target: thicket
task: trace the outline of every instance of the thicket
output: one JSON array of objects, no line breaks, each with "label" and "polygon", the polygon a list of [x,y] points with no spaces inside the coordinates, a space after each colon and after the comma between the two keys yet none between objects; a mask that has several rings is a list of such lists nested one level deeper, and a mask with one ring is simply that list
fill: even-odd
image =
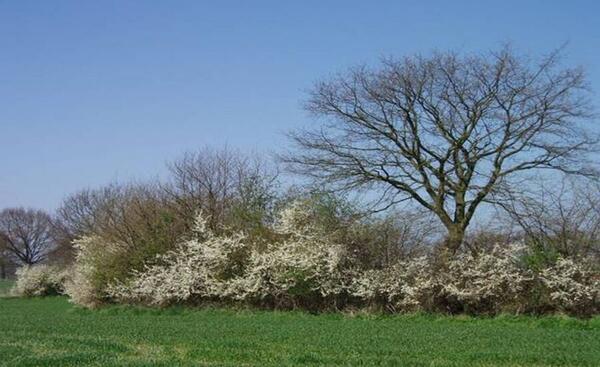
[{"label": "thicket", "polygon": [[[436,252],[443,238],[438,223],[425,213],[406,210],[368,215],[362,206],[339,195],[307,189],[281,190],[275,174],[264,162],[227,151],[204,151],[187,155],[171,165],[171,179],[167,183],[114,185],[95,190],[84,190],[66,199],[58,214],[60,235],[75,244],[66,251],[73,260],[62,260],[60,268],[45,265],[21,269],[15,292],[26,297],[65,293],[77,304],[94,307],[109,303],[143,304],[151,306],[220,304],[318,311],[366,309],[389,312],[412,312],[416,311],[477,314],[520,313],[566,313],[585,316],[600,312],[600,275],[598,261],[597,219],[593,211],[595,202],[569,198],[571,212],[567,221],[549,221],[567,210],[566,200],[545,201],[542,212],[547,224],[525,222],[516,205],[506,218],[519,230],[510,232],[490,231],[473,232],[460,252],[447,259]],[[578,215],[587,221],[574,220]]]}]

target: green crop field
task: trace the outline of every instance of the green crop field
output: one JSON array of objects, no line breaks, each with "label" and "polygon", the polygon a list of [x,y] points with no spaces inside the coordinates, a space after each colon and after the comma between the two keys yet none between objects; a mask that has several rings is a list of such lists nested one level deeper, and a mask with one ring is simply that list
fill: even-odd
[{"label": "green crop field", "polygon": [[33,299],[0,298],[0,366],[169,366],[186,365],[209,366],[295,366],[324,365],[399,366],[600,366],[600,317],[585,321],[559,317],[515,317],[479,318],[432,316],[352,316],[337,314],[312,315],[296,312],[240,311],[213,309],[196,310],[177,308],[160,310],[120,307],[109,307],[92,311],[73,307],[64,297]]}]

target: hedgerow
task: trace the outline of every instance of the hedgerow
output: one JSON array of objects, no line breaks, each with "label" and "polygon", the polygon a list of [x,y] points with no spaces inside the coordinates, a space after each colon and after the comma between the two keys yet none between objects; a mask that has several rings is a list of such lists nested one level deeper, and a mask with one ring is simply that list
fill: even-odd
[{"label": "hedgerow", "polygon": [[[565,313],[584,316],[600,312],[600,272],[591,257],[555,256],[538,261],[538,251],[520,241],[491,243],[442,259],[431,252],[391,251],[394,240],[411,237],[385,237],[381,232],[389,229],[387,220],[361,220],[349,206],[343,209],[329,197],[309,196],[291,200],[274,210],[273,220],[261,222],[261,235],[224,222],[219,226],[200,210],[191,229],[160,251],[148,251],[148,247],[98,234],[85,235],[74,242],[75,262],[67,269],[44,265],[25,267],[19,270],[14,294],[24,296],[67,294],[74,303],[93,308],[108,303],[124,303],[162,307],[175,304],[198,305],[205,303],[240,304],[279,309],[304,309],[313,311],[354,309],[358,308],[391,312],[433,312],[479,314],[520,313]],[[395,253],[383,261],[382,253]]]},{"label": "hedgerow", "polygon": [[594,265],[581,259],[560,258],[542,267],[530,267],[527,262],[528,248],[519,244],[497,245],[486,251],[461,253],[442,263],[431,255],[409,257],[381,267],[364,267],[338,238],[313,224],[301,202],[294,202],[281,210],[272,227],[271,241],[258,241],[239,231],[222,231],[218,235],[209,228],[206,216],[198,214],[193,232],[173,250],[158,255],[141,270],[133,270],[126,279],[108,277],[103,265],[106,257],[127,256],[126,247],[89,236],[77,242],[78,256],[64,289],[74,302],[89,307],[109,302],[162,306],[175,304],[236,303],[283,309],[338,310],[350,307],[376,309],[392,312],[412,312],[416,311],[477,314],[522,313],[566,313],[583,316],[598,313],[600,309],[600,276]]}]

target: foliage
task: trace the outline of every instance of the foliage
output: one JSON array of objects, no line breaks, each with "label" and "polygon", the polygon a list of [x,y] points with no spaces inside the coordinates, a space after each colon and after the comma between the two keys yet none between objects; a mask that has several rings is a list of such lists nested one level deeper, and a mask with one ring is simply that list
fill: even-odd
[{"label": "foliage", "polygon": [[17,296],[25,297],[46,296],[63,294],[65,290],[64,287],[69,275],[67,270],[57,267],[40,264],[32,266],[24,266],[18,269],[16,274],[17,278],[12,293]]},{"label": "foliage", "polygon": [[310,309],[319,308],[330,305],[336,305],[347,292],[347,288],[350,281],[349,272],[344,266],[347,261],[347,254],[343,246],[334,242],[322,230],[315,226],[311,218],[312,212],[305,210],[305,202],[295,201],[280,212],[275,231],[282,236],[283,240],[268,245],[266,249],[252,251],[245,274],[233,282],[232,290],[236,299],[262,303],[266,302],[281,307],[293,307],[300,306]]},{"label": "foliage", "polygon": [[600,312],[600,277],[596,267],[595,269],[592,264],[579,263],[571,259],[559,258],[553,265],[543,270],[539,275],[545,291],[548,296],[547,303],[547,308],[552,308],[556,311],[571,313],[585,313],[592,314]]},{"label": "foliage", "polygon": [[453,311],[461,311],[475,313],[497,313],[503,311],[521,312],[520,307],[527,299],[525,284],[532,276],[529,270],[521,265],[521,259],[524,253],[524,248],[516,243],[508,246],[495,246],[491,251],[475,254],[470,253],[462,254],[454,258],[449,262],[447,272],[439,276],[442,286],[440,296],[444,301],[444,306]]},{"label": "foliage", "polygon": [[110,285],[108,289],[109,294],[115,299],[124,302],[139,302],[157,305],[164,305],[177,302],[184,302],[194,298],[218,298],[228,293],[228,281],[231,277],[240,274],[240,266],[235,261],[239,252],[244,250],[243,235],[216,237],[208,227],[208,222],[200,215],[197,219],[194,234],[194,238],[183,243],[177,249],[158,256],[155,265],[150,265],[142,271],[134,271],[131,279],[126,282],[118,282]]},{"label": "foliage", "polygon": [[[584,316],[600,312],[600,286],[597,269],[591,264],[580,260],[561,258],[540,267],[530,267],[528,260],[531,252],[525,246],[517,244],[492,246],[489,250],[462,253],[442,263],[434,256],[408,257],[382,267],[364,267],[343,243],[337,242],[339,232],[328,233],[314,224],[311,218],[313,211],[307,210],[306,202],[294,201],[281,210],[272,230],[278,240],[257,244],[242,233],[216,234],[208,227],[206,217],[198,216],[193,238],[183,242],[174,250],[158,256],[142,270],[134,270],[126,280],[100,277],[88,268],[83,269],[93,287],[104,292],[100,300],[163,306],[178,303],[195,304],[203,302],[236,302],[276,308],[301,308],[311,310],[340,309],[350,307],[371,307],[396,312],[417,311],[480,314],[561,312]],[[119,257],[118,245],[108,252],[106,246],[98,254],[83,246],[79,266],[91,257],[97,269],[105,269],[102,259],[112,252]]]},{"label": "foliage", "polygon": [[104,241],[100,236],[88,236],[80,239],[75,242],[74,246],[76,250],[76,260],[72,267],[72,275],[65,285],[65,291],[74,303],[90,307],[95,307],[106,301],[106,289],[109,283],[113,282],[121,276],[124,268],[122,264],[127,264],[127,246],[121,243]]}]

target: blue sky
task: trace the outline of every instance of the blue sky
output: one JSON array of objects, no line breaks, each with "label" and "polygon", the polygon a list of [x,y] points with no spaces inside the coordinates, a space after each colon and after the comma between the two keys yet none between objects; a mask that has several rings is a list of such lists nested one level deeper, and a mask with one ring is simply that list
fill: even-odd
[{"label": "blue sky", "polygon": [[27,206],[54,209],[66,195],[84,187],[94,187],[115,180],[146,179],[164,173],[164,163],[187,151],[209,145],[234,147],[250,151],[266,152],[284,149],[287,142],[281,133],[310,121],[300,106],[306,90],[317,80],[360,63],[374,64],[382,56],[441,50],[485,51],[508,41],[523,53],[542,54],[568,41],[566,64],[581,64],[588,70],[596,104],[600,107],[600,46],[599,3],[595,1],[179,1],[52,1],[0,0],[0,207]]}]

